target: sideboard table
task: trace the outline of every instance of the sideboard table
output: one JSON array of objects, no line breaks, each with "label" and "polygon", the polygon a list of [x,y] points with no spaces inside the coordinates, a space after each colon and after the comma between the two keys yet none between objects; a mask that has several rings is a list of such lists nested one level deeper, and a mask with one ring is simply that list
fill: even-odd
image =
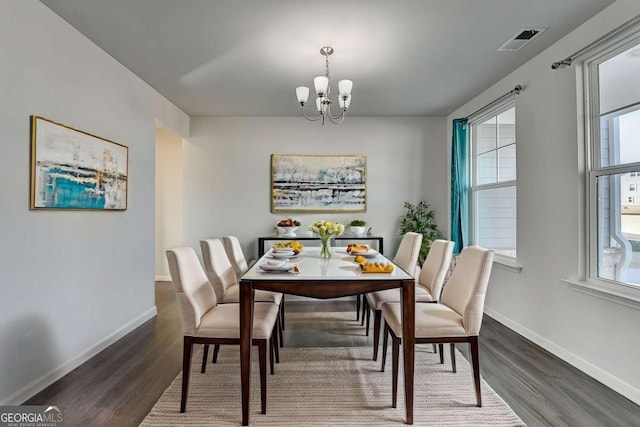
[{"label": "sideboard table", "polygon": [[[265,241],[290,241],[294,240],[299,241],[320,241],[319,237],[305,236],[286,237],[282,236],[273,235],[269,236],[258,237],[258,245],[259,257],[263,256],[265,252]],[[340,241],[375,241],[377,244],[377,251],[383,254],[383,242],[384,238],[380,236],[366,235],[354,235],[345,234],[331,238],[331,240]]]}]

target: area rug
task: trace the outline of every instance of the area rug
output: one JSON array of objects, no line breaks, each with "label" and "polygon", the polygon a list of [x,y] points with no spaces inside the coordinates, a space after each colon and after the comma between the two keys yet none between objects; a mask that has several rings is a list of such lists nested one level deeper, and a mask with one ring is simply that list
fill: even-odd
[{"label": "area rug", "polygon": [[[386,372],[380,372],[380,362],[371,361],[371,349],[367,347],[284,348],[281,352],[275,375],[268,375],[267,415],[260,414],[260,402],[257,352],[253,356],[250,426],[382,426],[405,425],[405,412],[402,379],[399,384],[398,408],[391,408],[391,365],[388,359]],[[416,350],[416,373],[414,405],[414,425],[425,426],[525,426],[523,422],[497,394],[482,380],[483,408],[476,407],[471,369],[465,358],[459,352],[457,356],[457,373],[452,373],[448,364],[440,365],[438,355],[431,351],[431,346],[419,346]],[[140,425],[153,427],[162,426],[241,426],[241,411],[239,353],[236,346],[222,346],[217,364],[209,364],[205,375],[199,372],[201,352],[194,356],[186,413],[179,413],[181,385],[181,373],[171,384]]]}]

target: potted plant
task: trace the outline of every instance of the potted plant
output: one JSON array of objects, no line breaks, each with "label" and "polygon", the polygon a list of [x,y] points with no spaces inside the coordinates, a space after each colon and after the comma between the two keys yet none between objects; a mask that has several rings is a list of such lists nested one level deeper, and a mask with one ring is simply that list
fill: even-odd
[{"label": "potted plant", "polygon": [[359,219],[354,219],[356,220],[352,220],[349,224],[349,230],[351,234],[357,235],[361,235],[365,233],[366,231],[366,221]]},{"label": "potted plant", "polygon": [[415,205],[406,201],[404,204],[406,211],[400,223],[399,233],[401,236],[408,232],[415,232],[423,234],[423,238],[417,264],[421,267],[430,249],[431,241],[438,239],[441,235],[434,221],[434,213],[426,202],[421,201]]}]

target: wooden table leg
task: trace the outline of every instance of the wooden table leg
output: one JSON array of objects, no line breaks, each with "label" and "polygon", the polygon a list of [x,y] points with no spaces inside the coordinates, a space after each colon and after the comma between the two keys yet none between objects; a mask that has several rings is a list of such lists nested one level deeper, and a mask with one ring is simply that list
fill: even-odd
[{"label": "wooden table leg", "polygon": [[248,426],[249,422],[250,394],[251,364],[251,349],[253,325],[253,312],[254,290],[250,281],[240,281],[240,293],[239,297],[240,305],[240,356],[241,378],[242,402],[242,426]]},{"label": "wooden table leg", "polygon": [[403,329],[402,340],[404,363],[405,403],[406,405],[406,424],[413,424],[414,392],[414,372],[415,350],[415,283],[413,280],[409,281],[404,280],[402,284],[401,298],[402,300],[402,325]]}]

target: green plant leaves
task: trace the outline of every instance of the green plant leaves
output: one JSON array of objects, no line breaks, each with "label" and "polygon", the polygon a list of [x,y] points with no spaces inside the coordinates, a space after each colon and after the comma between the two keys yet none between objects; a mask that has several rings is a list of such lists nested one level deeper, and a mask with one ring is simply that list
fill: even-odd
[{"label": "green plant leaves", "polygon": [[431,242],[441,237],[441,235],[434,221],[434,213],[425,201],[421,201],[415,205],[409,202],[404,202],[404,206],[406,211],[400,223],[399,234],[403,235],[409,232],[414,232],[421,233],[423,237],[421,248],[417,264],[422,265],[430,249]]}]

